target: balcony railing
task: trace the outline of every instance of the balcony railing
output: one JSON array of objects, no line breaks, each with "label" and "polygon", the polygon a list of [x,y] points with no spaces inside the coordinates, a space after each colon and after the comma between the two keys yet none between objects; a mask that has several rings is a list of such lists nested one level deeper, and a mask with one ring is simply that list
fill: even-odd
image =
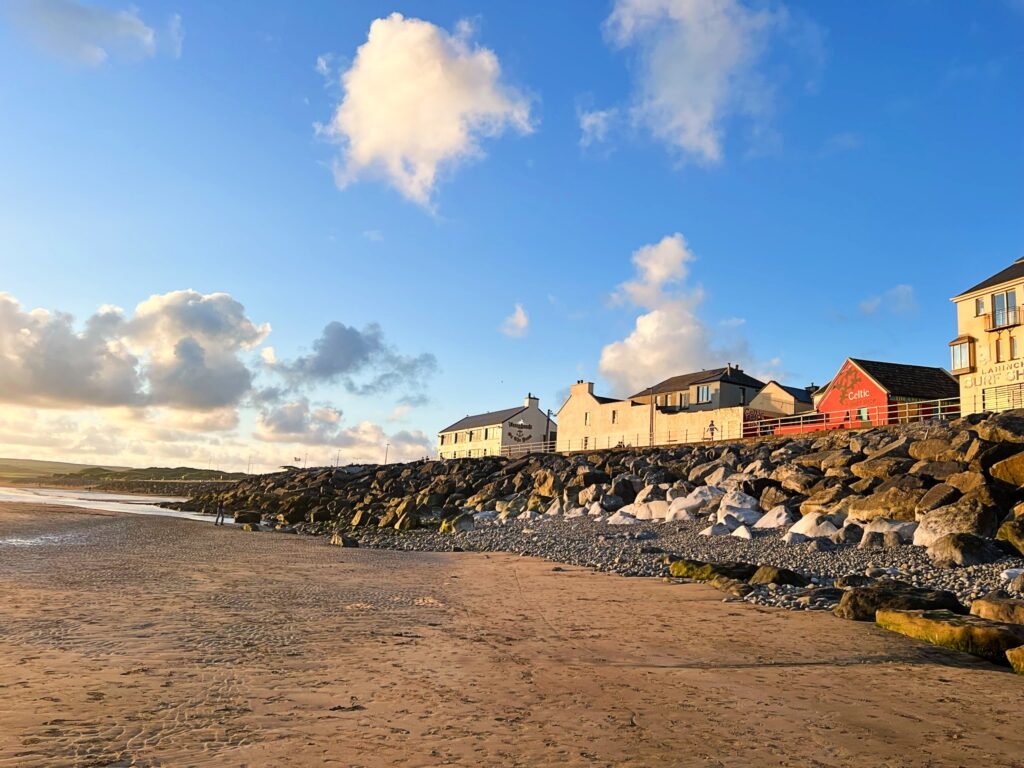
[{"label": "balcony railing", "polygon": [[1012,327],[1019,325],[1022,315],[1021,308],[1017,307],[1008,307],[985,315],[986,330],[991,331]]}]

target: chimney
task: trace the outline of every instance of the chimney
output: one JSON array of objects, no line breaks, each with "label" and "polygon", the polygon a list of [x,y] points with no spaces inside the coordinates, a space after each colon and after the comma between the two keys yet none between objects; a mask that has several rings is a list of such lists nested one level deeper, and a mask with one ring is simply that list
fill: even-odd
[{"label": "chimney", "polygon": [[531,407],[539,407],[539,398],[533,397],[532,393],[528,393],[524,401],[524,406],[528,408]]}]

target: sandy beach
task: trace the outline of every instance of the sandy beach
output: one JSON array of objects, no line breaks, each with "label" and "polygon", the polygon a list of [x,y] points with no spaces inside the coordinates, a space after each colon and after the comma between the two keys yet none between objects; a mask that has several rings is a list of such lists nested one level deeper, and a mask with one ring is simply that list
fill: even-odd
[{"label": "sandy beach", "polygon": [[512,555],[400,553],[333,548],[313,537],[245,533],[200,522],[11,504],[0,506],[0,636],[0,767],[17,766],[548,766],[1024,766],[1024,738],[1018,725],[1023,679],[970,657],[932,648],[863,623],[728,603],[711,587],[619,577]]}]

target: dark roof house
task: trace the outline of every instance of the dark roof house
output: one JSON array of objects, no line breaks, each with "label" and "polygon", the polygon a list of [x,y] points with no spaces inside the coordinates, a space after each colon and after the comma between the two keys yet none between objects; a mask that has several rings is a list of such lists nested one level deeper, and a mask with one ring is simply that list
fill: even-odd
[{"label": "dark roof house", "polygon": [[943,368],[897,363],[892,363],[850,358],[850,360],[885,389],[892,397],[927,400],[935,400],[960,397],[960,393],[958,381]]},{"label": "dark roof house", "polygon": [[1021,257],[1008,267],[986,279],[954,297],[954,300],[972,293],[994,287],[1009,282],[1024,279],[1024,257]]},{"label": "dark roof house", "polygon": [[633,399],[655,394],[682,391],[694,385],[715,382],[727,383],[739,386],[759,389],[764,387],[764,383],[750,376],[736,366],[728,365],[723,367],[685,374],[669,378],[652,387],[632,395]]}]

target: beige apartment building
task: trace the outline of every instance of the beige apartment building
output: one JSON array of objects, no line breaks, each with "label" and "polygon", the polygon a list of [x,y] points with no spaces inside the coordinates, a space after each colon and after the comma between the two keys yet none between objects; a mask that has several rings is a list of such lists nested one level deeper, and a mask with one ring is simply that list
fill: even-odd
[{"label": "beige apartment building", "polygon": [[440,459],[467,458],[494,455],[518,455],[545,448],[549,451],[557,436],[555,421],[539,408],[539,399],[528,393],[522,406],[476,415],[468,415],[438,433],[438,454]]},{"label": "beige apartment building", "polygon": [[1019,303],[1024,297],[1024,256],[1008,267],[951,299],[956,304],[958,336],[950,344],[952,373],[959,381],[962,414],[1024,407],[1024,346],[1023,310]]},{"label": "beige apartment building", "polygon": [[595,395],[593,382],[580,381],[571,387],[569,397],[557,413],[559,428],[556,451],[568,452],[632,446],[666,445],[743,437],[750,424],[758,420],[797,413],[796,398],[765,398],[764,403],[773,405],[778,410],[760,410],[752,406],[765,385],[736,366],[728,366],[673,377],[623,400]]}]

